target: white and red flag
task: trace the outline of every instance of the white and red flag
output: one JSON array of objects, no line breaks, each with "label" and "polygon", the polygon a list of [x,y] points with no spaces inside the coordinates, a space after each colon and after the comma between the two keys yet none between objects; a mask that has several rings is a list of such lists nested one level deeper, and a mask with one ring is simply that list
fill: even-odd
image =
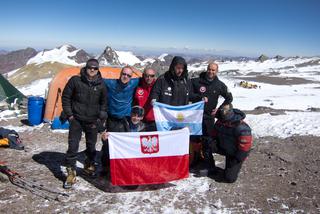
[{"label": "white and red flag", "polygon": [[189,132],[188,127],[180,130],[160,132],[131,132],[127,133],[119,132],[110,132],[108,139],[109,143],[110,163],[111,181],[113,185],[132,185],[155,184],[166,183],[175,180],[186,178],[189,176]]}]

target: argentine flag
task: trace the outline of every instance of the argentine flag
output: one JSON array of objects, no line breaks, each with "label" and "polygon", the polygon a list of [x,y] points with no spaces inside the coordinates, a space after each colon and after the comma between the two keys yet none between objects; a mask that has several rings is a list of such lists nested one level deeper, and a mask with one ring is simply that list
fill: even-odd
[{"label": "argentine flag", "polygon": [[159,131],[166,131],[184,128],[184,127],[188,127],[191,135],[202,135],[202,125],[204,106],[204,100],[199,102],[182,106],[173,106],[157,102],[155,102],[153,107],[155,118],[157,129]]}]

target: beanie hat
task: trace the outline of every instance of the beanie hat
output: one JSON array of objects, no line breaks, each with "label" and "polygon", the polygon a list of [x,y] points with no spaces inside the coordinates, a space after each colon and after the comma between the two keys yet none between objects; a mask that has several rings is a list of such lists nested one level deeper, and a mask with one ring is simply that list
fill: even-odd
[{"label": "beanie hat", "polygon": [[86,68],[91,68],[91,67],[95,68],[99,68],[99,64],[98,60],[94,59],[89,59],[86,64]]}]

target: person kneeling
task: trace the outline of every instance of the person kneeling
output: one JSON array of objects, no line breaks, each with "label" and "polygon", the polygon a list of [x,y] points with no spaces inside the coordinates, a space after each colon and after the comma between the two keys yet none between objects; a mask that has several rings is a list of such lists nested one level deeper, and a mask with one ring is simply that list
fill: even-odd
[{"label": "person kneeling", "polygon": [[[226,157],[226,161],[225,165],[224,176],[225,182],[232,183],[236,181],[242,165],[248,156],[252,145],[252,138],[251,129],[248,124],[243,121],[245,117],[245,113],[244,113],[238,109],[233,108],[232,104],[228,104],[221,107],[218,111],[216,115],[217,119],[218,119],[214,126],[214,129],[212,134],[213,140],[211,145],[212,147],[212,152],[220,154]],[[215,170],[209,172],[209,175],[213,175],[217,172],[217,168],[213,167]],[[214,165],[214,159],[212,164]]]}]

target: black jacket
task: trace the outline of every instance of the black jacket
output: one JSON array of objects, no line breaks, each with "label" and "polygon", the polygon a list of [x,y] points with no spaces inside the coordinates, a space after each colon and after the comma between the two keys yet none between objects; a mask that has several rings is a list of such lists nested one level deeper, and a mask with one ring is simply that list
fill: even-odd
[{"label": "black jacket", "polygon": [[225,155],[231,156],[236,158],[239,162],[245,160],[249,154],[252,144],[252,138],[251,129],[243,120],[245,117],[245,113],[237,109],[233,109],[233,111],[229,118],[223,119],[219,118],[219,114],[217,115],[218,119],[214,126],[214,132],[211,134],[216,141],[219,150]]},{"label": "black jacket", "polygon": [[87,77],[86,68],[82,68],[80,72],[80,76],[73,76],[68,82],[65,87],[63,91],[62,98],[62,105],[64,114],[68,117],[73,116],[77,119],[81,121],[89,122],[93,122],[99,119],[105,119],[107,115],[107,91],[99,71],[97,77],[94,81],[89,81]]},{"label": "black jacket", "polygon": [[200,98],[207,97],[209,102],[205,103],[204,112],[204,119],[213,117],[211,115],[212,110],[216,108],[217,107],[218,99],[220,95],[225,99],[222,105],[229,104],[233,101],[233,98],[231,93],[228,89],[226,85],[216,77],[211,81],[208,80],[206,76],[206,72],[202,72],[198,78],[192,79],[192,83],[195,95],[196,93]]},{"label": "black jacket", "polygon": [[[170,66],[169,71],[166,72],[158,78],[154,85],[150,95],[151,100],[155,100],[159,102],[175,106],[187,105],[191,101],[197,101],[198,96],[195,97],[193,90],[191,81],[188,77],[187,62],[181,57],[177,56],[174,57]],[[181,76],[179,77],[175,74],[174,67],[178,64],[184,64],[184,70]]]}]

